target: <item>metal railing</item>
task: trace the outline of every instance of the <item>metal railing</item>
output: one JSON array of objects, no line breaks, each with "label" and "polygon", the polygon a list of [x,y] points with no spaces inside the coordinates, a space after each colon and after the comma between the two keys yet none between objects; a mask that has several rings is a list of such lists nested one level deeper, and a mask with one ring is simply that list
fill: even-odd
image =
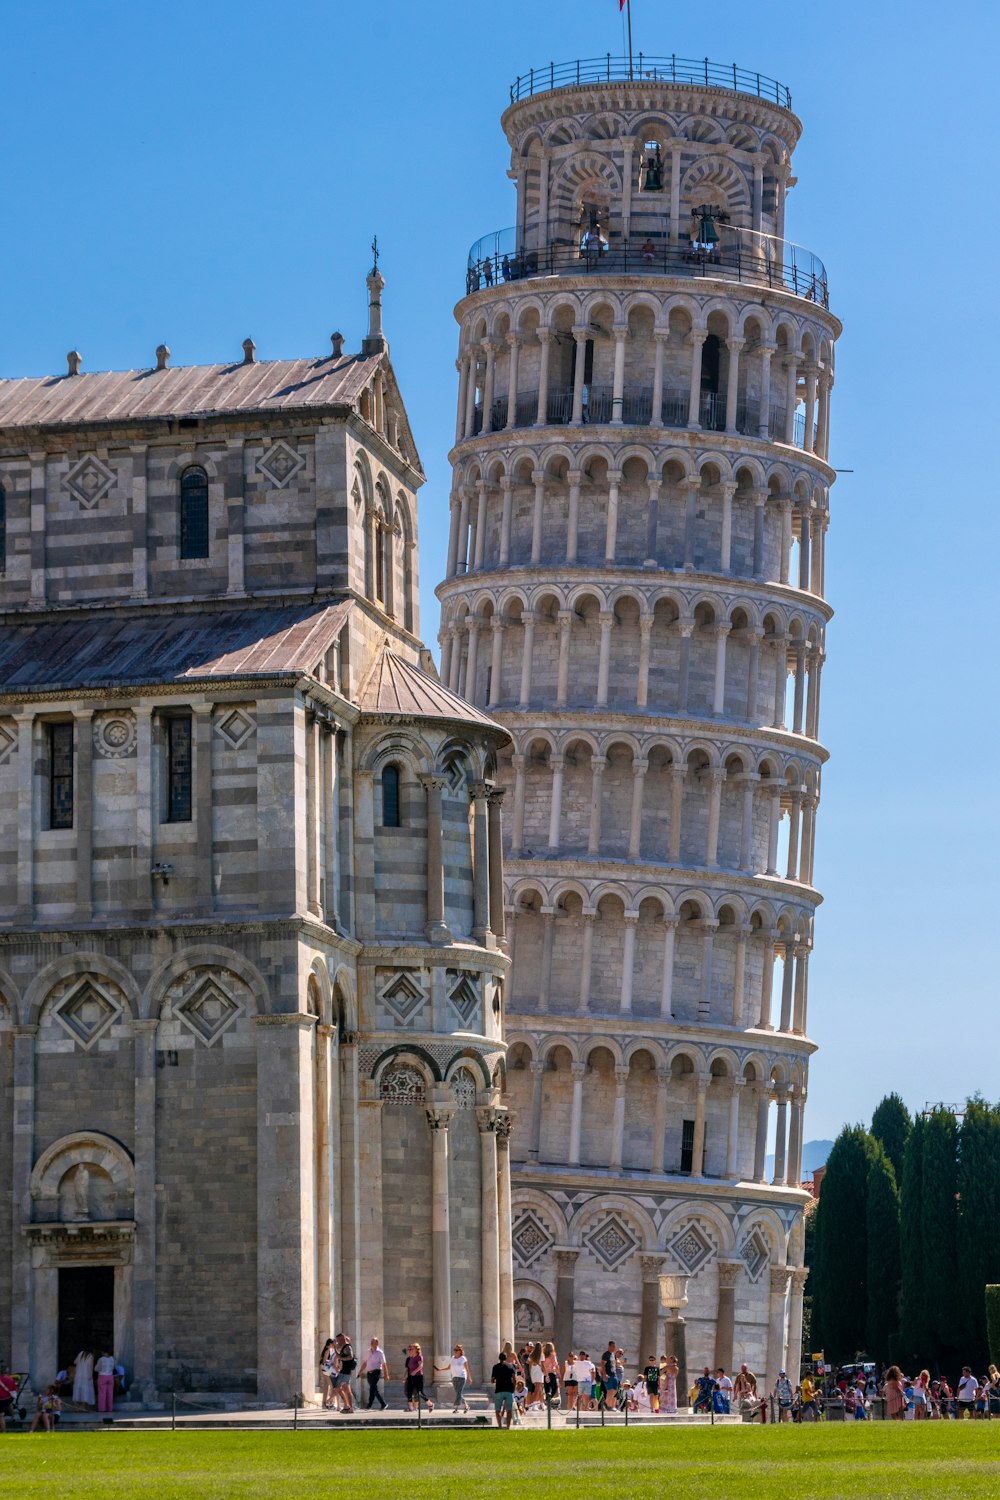
[{"label": "metal railing", "polygon": [[586,240],[557,239],[537,249],[518,244],[514,227],[483,236],[470,248],[466,273],[466,294],[497,285],[540,277],[596,274],[706,278],[752,284],[785,291],[829,308],[828,276],[823,262],[808,249],[765,233],[720,224],[718,243],[711,249],[688,240],[672,243],[666,234],[650,234],[626,239],[615,232],[608,238],[587,236]]},{"label": "metal railing", "polygon": [[750,94],[791,110],[791,93],[787,86],[756,71],[741,68],[735,64],[718,64],[706,59],[685,59],[672,54],[668,57],[652,57],[640,52],[631,61],[627,56],[615,57],[608,53],[601,57],[547,65],[532,69],[516,78],[509,90],[511,103],[554,89],[591,83],[636,81],[691,84]]},{"label": "metal railing", "polygon": [[[633,385],[624,387],[620,413],[615,413],[613,386],[587,383],[582,390],[581,421],[582,425],[599,425],[619,421],[628,426],[649,427],[654,421],[652,386]],[[703,431],[727,431],[727,399],[725,393],[702,392],[699,403],[699,423]],[[689,415],[689,396],[686,392],[665,390],[662,397],[660,414],[655,426],[686,429]],[[570,385],[549,387],[546,402],[546,425],[571,425],[573,410],[573,389]],[[734,430],[744,436],[760,437],[760,401],[743,399],[738,402]],[[518,392],[513,428],[535,427],[538,417],[538,390]],[[771,405],[768,413],[767,436],[771,441],[786,442],[786,412],[784,408]],[[493,399],[490,409],[490,430],[497,433],[507,428],[509,409],[508,396],[502,395]],[[799,410],[794,417],[794,444],[804,447],[805,413]],[[483,407],[477,404],[473,413],[473,437],[483,431]]]}]

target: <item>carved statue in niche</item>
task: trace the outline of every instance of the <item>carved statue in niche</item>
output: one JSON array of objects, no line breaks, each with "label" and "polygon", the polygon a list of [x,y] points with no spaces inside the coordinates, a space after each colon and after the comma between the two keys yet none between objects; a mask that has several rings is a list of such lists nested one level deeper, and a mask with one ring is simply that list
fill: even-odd
[{"label": "carved statue in niche", "polygon": [[65,1174],[59,1185],[59,1217],[62,1222],[91,1222],[109,1219],[114,1216],[114,1185],[107,1173],[93,1164],[80,1163]]}]

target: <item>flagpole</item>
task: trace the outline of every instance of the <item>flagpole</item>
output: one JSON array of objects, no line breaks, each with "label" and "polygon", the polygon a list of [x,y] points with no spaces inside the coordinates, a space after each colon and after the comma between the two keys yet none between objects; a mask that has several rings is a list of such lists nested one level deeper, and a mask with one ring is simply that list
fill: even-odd
[{"label": "flagpole", "polygon": [[629,62],[629,80],[633,81],[633,62],[632,39],[631,16],[631,0],[627,0],[627,18],[628,40]]}]

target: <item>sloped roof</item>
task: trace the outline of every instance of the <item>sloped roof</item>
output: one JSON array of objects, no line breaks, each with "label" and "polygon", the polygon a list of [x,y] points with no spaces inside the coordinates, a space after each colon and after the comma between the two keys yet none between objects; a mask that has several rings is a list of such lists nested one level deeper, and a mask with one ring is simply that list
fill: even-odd
[{"label": "sloped roof", "polygon": [[506,736],[507,732],[501,725],[446,689],[440,682],[394,653],[385,641],[358,693],[358,705],[364,714],[417,719],[433,719],[478,725]]},{"label": "sloped roof", "polygon": [[309,672],[345,622],[352,603],[346,600],[333,606],[319,604],[233,609],[217,612],[151,613],[124,617],[92,616],[83,620],[49,620],[5,626],[0,635],[0,692],[83,688]]},{"label": "sloped roof", "polygon": [[0,380],[0,428],[7,427],[153,419],[337,405],[353,403],[380,363],[381,356],[345,355],[325,358],[91,373],[35,378]]}]

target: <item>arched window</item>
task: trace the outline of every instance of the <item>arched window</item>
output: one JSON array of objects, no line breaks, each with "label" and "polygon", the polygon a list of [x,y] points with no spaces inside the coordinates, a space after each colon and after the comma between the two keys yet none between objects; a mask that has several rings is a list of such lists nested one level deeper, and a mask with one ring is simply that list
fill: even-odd
[{"label": "arched window", "polygon": [[201,467],[190,467],[183,473],[180,483],[180,555],[181,559],[204,558],[209,556],[208,493],[208,477]]},{"label": "arched window", "polygon": [[382,772],[382,826],[388,828],[397,828],[401,826],[400,805],[400,773],[397,765],[387,765]]},{"label": "arched window", "polygon": [[4,573],[6,566],[6,500],[4,487],[0,484],[0,573]]},{"label": "arched window", "polygon": [[384,604],[386,600],[385,579],[386,554],[385,537],[385,532],[381,519],[376,519],[374,533],[375,557],[374,562],[374,574],[375,596],[378,601]]}]

